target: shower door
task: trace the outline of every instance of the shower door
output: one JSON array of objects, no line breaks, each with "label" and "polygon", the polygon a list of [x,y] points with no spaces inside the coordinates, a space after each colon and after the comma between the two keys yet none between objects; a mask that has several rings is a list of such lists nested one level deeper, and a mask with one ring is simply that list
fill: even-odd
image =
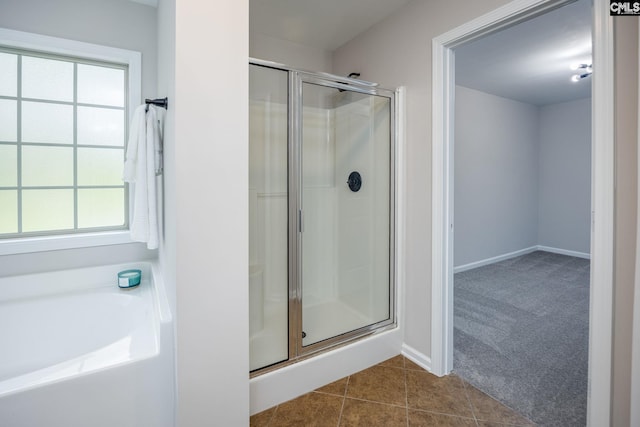
[{"label": "shower door", "polygon": [[392,95],[378,89],[358,88],[302,73],[296,86],[301,91],[302,100],[297,109],[299,124],[298,130],[299,190],[298,292],[300,299],[301,320],[298,353],[308,353],[392,322],[392,211],[393,146],[392,141]]},{"label": "shower door", "polygon": [[340,344],[394,324],[394,169],[394,93],[364,82],[333,76],[296,71],[271,63],[257,62],[250,65],[249,116],[249,303],[250,371],[258,373],[294,361],[302,356]]},{"label": "shower door", "polygon": [[266,67],[251,65],[249,71],[250,78],[249,99],[249,253],[249,296],[250,370],[255,370],[289,360],[289,314],[288,229],[289,225],[288,214],[288,89],[289,79],[287,71]]}]

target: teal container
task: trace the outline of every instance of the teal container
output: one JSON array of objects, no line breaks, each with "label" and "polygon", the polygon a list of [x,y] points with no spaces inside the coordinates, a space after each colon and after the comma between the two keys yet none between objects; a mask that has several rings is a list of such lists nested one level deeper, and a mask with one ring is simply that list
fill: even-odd
[{"label": "teal container", "polygon": [[128,269],[130,270],[125,270],[118,273],[118,286],[121,288],[130,288],[135,287],[139,285],[141,281],[141,270],[137,269]]}]

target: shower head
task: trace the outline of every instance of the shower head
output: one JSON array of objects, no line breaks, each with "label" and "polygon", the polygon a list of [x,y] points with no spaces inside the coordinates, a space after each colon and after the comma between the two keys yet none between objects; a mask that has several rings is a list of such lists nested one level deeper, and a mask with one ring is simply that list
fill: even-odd
[{"label": "shower head", "polygon": [[[349,80],[350,79],[354,79],[354,80],[359,78],[361,74],[356,72],[353,72],[348,75]],[[337,89],[341,92],[342,92],[346,89]],[[344,84],[349,84],[347,83],[346,83]]]}]

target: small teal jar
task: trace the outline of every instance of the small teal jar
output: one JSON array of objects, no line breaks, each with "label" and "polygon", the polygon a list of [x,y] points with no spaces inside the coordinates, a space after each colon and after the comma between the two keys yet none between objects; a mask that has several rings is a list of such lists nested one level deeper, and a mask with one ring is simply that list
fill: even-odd
[{"label": "small teal jar", "polygon": [[141,281],[141,270],[137,269],[128,269],[130,270],[125,270],[118,273],[118,286],[121,288],[130,288],[135,287],[139,285]]}]

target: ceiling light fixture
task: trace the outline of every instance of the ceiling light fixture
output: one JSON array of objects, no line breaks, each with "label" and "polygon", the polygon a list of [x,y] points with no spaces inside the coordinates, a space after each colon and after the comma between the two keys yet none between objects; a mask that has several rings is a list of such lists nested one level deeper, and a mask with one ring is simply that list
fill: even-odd
[{"label": "ceiling light fixture", "polygon": [[571,81],[576,82],[577,82],[591,75],[593,71],[592,64],[577,64],[572,66],[571,65],[571,69],[580,72],[580,74],[575,74],[571,77]]}]

